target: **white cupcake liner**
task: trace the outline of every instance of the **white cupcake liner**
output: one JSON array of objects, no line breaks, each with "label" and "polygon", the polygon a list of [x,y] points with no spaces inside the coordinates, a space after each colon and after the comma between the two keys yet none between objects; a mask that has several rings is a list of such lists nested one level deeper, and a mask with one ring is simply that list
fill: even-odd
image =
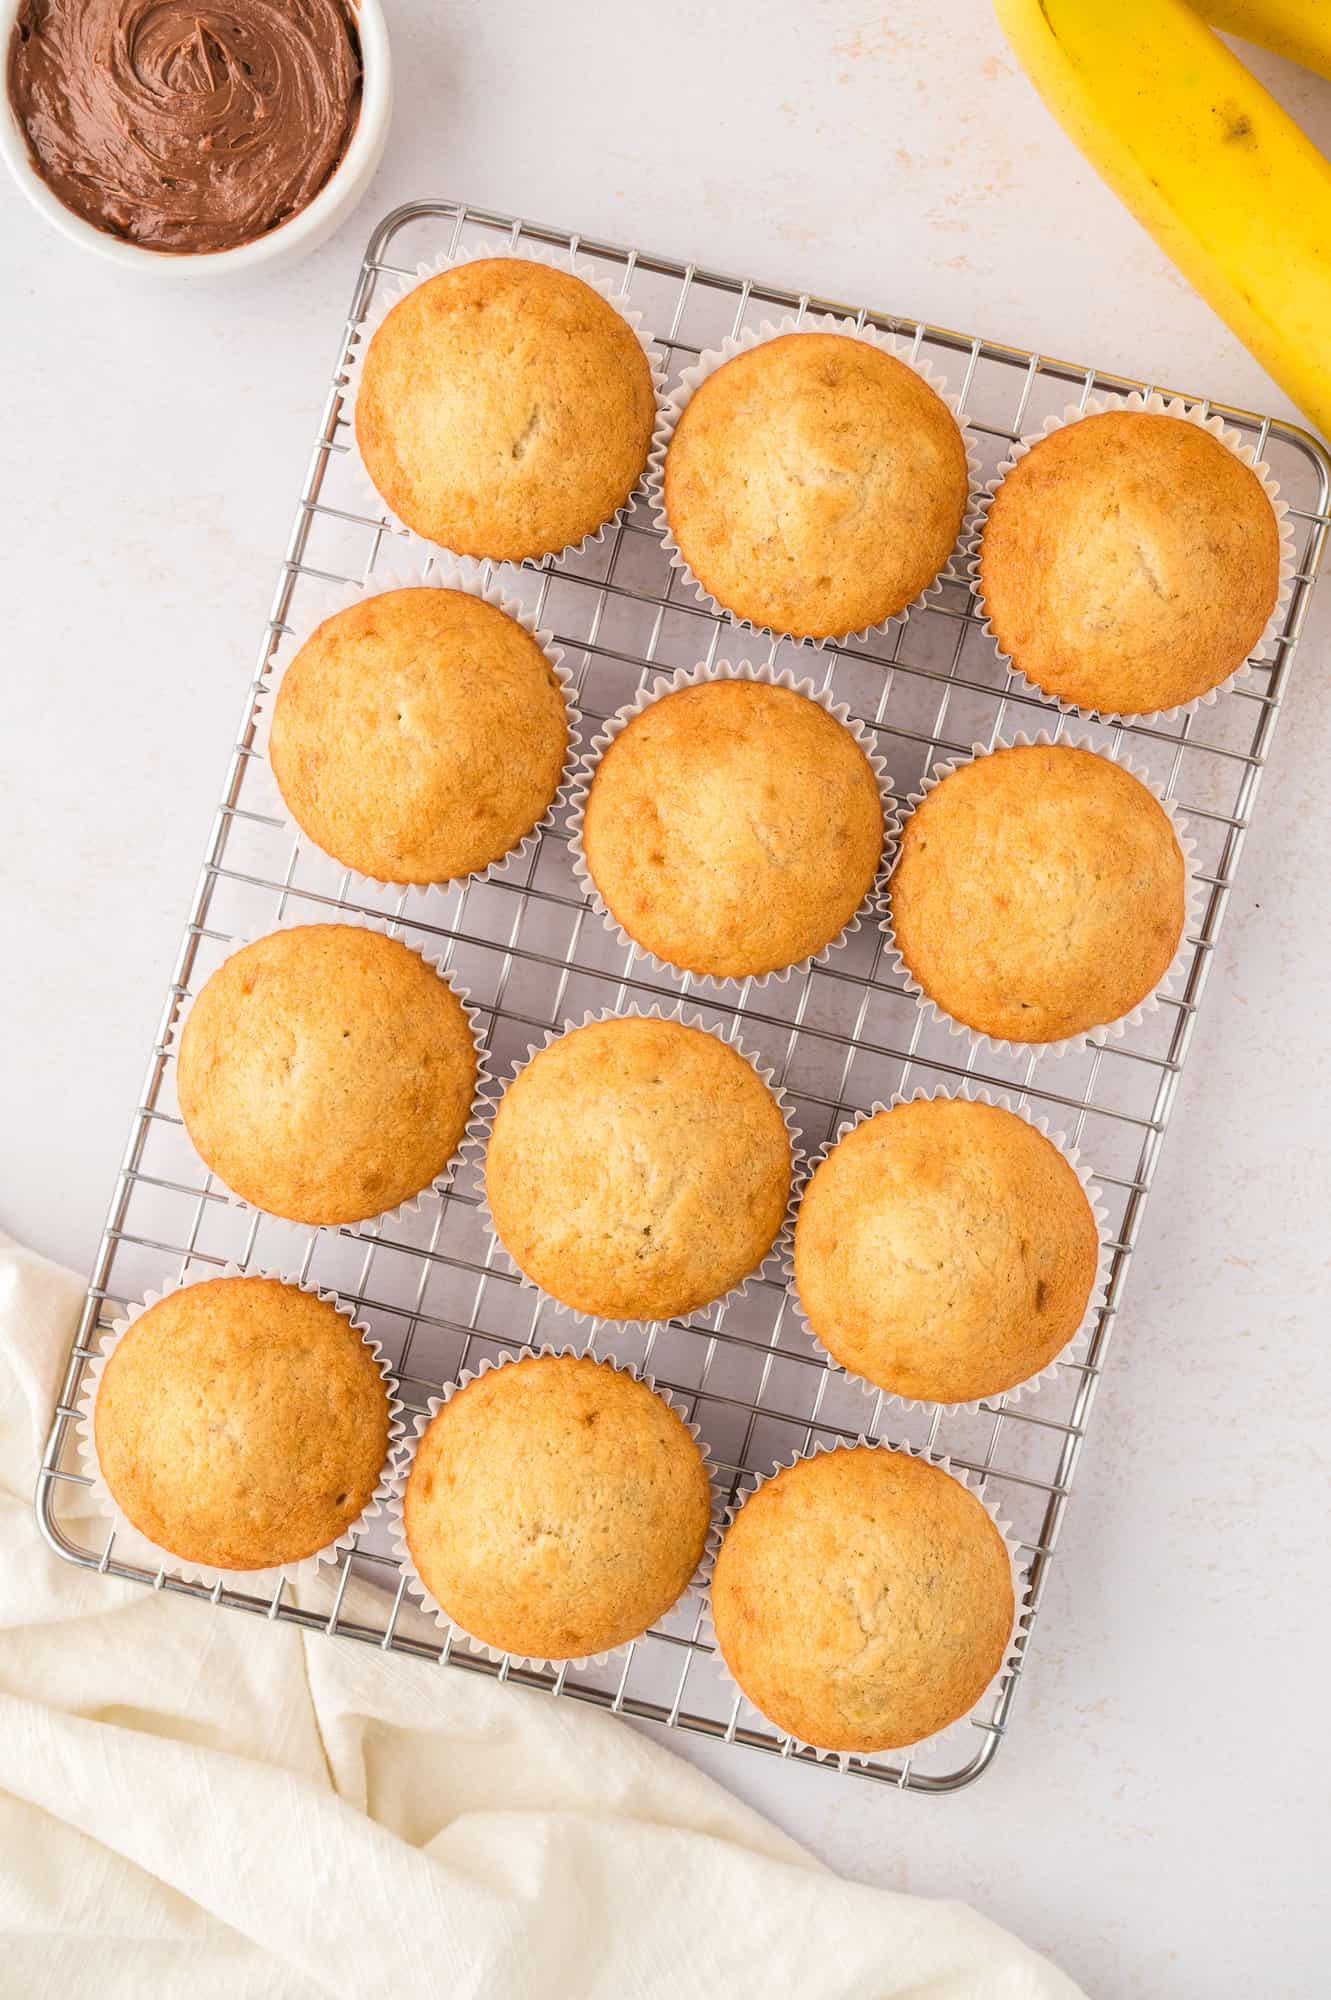
[{"label": "white cupcake liner", "polygon": [[[666,395],[660,407],[646,478],[647,496],[672,569],[679,570],[692,588],[699,604],[738,627],[782,643],[808,646],[816,650],[869,640],[907,622],[911,611],[923,609],[940,594],[957,549],[963,547],[972,501],[979,482],[980,460],[975,440],[961,412],[960,399],[947,392],[946,381],[929,363],[877,328],[834,316],[786,314],[775,323],[769,321],[724,338],[718,347],[704,350],[697,361],[684,370],[675,389]],[[829,333],[863,342],[909,367],[937,394],[956,420],[966,454],[968,497],[956,543],[936,577],[902,610],[875,624],[844,633],[811,638],[741,618],[708,592],[686,561],[671,533],[665,507],[664,475],[667,452],[678,421],[702,382],[737,355],[785,336],[805,332]]]},{"label": "white cupcake liner", "polygon": [[[381,290],[359,327],[359,343],[350,350],[345,364],[346,382],[341,413],[348,425],[350,457],[371,510],[384,516],[396,531],[461,560],[462,554],[419,534],[397,515],[373,482],[358,447],[355,425],[355,406],[362,374],[360,365],[374,337],[392,309],[416,287],[445,272],[471,263],[501,258],[542,264],[579,278],[608,303],[629,326],[649,363],[658,419],[665,390],[665,375],[653,350],[654,336],[643,329],[641,313],[630,304],[627,293],[613,286],[585,261],[546,245],[474,245],[418,263],[415,274]],[[620,525],[646,487],[647,466],[629,495],[605,520],[579,540],[542,555],[522,558],[522,565],[537,568],[583,554],[603,541],[608,531]],[[499,563],[507,558],[473,558],[469,560]]]},{"label": "white cupcake liner", "polygon": [[451,1641],[499,1665],[541,1671],[581,1671],[604,1666],[609,1660],[626,1657],[646,1632],[597,1654],[557,1658],[507,1653],[479,1639],[442,1608],[417,1572],[407,1541],[403,1508],[405,1493],[420,1442],[439,1411],[472,1381],[496,1369],[524,1364],[540,1358],[571,1356],[590,1359],[646,1386],[679,1417],[701,1453],[711,1493],[709,1525],[699,1563],[681,1595],[658,1616],[658,1621],[693,1603],[701,1607],[703,1584],[719,1547],[725,1510],[724,1491],[698,1424],[689,1418],[684,1400],[661,1389],[651,1375],[626,1364],[573,1347],[546,1344],[481,1360],[476,1368],[463,1370],[441,1393],[428,1399],[425,1411],[417,1416],[411,1433],[399,1440],[387,1496],[392,1551],[405,1578],[408,1591]]},{"label": "white cupcake liner", "polygon": [[[668,1007],[593,1010],[545,1033],[540,1042],[529,1044],[527,1054],[486,1100],[482,1116],[469,1128],[462,1152],[477,1163],[479,1208],[495,1254],[528,1292],[571,1320],[590,1327],[606,1326],[644,1334],[668,1324],[693,1325],[701,1316],[745,1296],[751,1284],[778,1278],[792,1222],[794,1194],[803,1154],[787,1093],[774,1082],[775,1070],[761,1065],[758,1058],[741,1042],[738,1035],[710,1025],[682,1003]],[[522,1270],[502,1243],[489,1205],[484,1169],[491,1129],[504,1096],[531,1061],[555,1041],[582,1028],[605,1021],[639,1018],[676,1021],[709,1034],[742,1057],[771,1093],[781,1112],[791,1149],[791,1190],[782,1222],[767,1253],[756,1267],[728,1290],[687,1313],[662,1319],[610,1318],[588,1314],[555,1298]]]},{"label": "white cupcake liner", "polygon": [[[441,1199],[454,1182],[469,1144],[488,1120],[489,1048],[479,1028],[480,1010],[471,1004],[469,993],[445,964],[442,952],[431,951],[397,934],[411,920],[339,908],[335,914],[326,917],[291,914],[268,930],[236,938],[222,963],[254,944],[281,931],[308,928],[353,928],[373,931],[391,937],[422,960],[449,988],[464,1010],[476,1057],[477,1073],[467,1119],[455,1149],[439,1173],[422,1188],[393,1207],[349,1223],[310,1223],[276,1214],[234,1191],[214,1168],[207,1169],[214,1183],[238,1204],[297,1228],[361,1230],[407,1219],[419,1213],[428,1201]],[[198,992],[191,996],[190,1008],[181,1012],[173,1022],[162,1045],[175,1051]]]},{"label": "white cupcake liner", "polygon": [[[550,629],[538,628],[535,616],[484,572],[491,567],[471,561],[453,563],[431,558],[431,569],[382,565],[368,583],[328,584],[311,591],[306,612],[274,650],[254,712],[261,718],[263,761],[256,760],[250,775],[269,791],[256,808],[282,815],[303,841],[345,872],[353,883],[372,893],[442,894],[491,878],[534,850],[542,834],[569,800],[580,761],[579,733],[582,721],[575,680]],[[353,605],[402,589],[433,588],[460,591],[496,608],[522,627],[540,648],[558,681],[567,715],[569,742],[556,793],[540,819],[505,853],[480,869],[432,883],[406,883],[365,874],[332,854],[301,827],[280,789],[269,755],[268,733],[283,679],[298,654],[320,625]]]},{"label": "white cupcake liner", "polygon": [[[982,619],[982,631],[993,640],[997,656],[1013,677],[1019,690],[1078,719],[1093,716],[1105,724],[1145,727],[1180,721],[1215,703],[1219,696],[1251,677],[1254,664],[1274,657],[1286,617],[1298,558],[1286,502],[1278,498],[1280,487],[1265,463],[1257,459],[1255,449],[1216,415],[1206,416],[1201,407],[1152,393],[1148,396],[1135,391],[1118,403],[1091,396],[1046,419],[1041,429],[1017,441],[983,489],[964,527],[966,573]],[[1256,475],[1273,509],[1280,541],[1279,578],[1275,606],[1258,643],[1234,671],[1214,687],[1184,704],[1147,713],[1078,707],[1031,682],[999,644],[989,616],[979,576],[980,545],[992,500],[1008,475],[1031,450],[1052,433],[1089,417],[1116,411],[1148,412],[1189,422],[1217,439]]]},{"label": "white cupcake liner", "polygon": [[[114,1320],[108,1335],[101,1329],[94,1336],[103,1342],[101,1350],[87,1365],[77,1400],[76,1446],[95,1506],[114,1524],[115,1540],[140,1564],[207,1587],[238,1588],[270,1595],[281,1585],[316,1576],[322,1564],[337,1562],[340,1552],[351,1550],[368,1525],[382,1513],[391,1493],[393,1466],[405,1432],[396,1378],[377,1338],[332,1289],[274,1271],[248,1270],[230,1262],[222,1268],[196,1272],[145,1292],[142,1302],[130,1306],[125,1317]],[[149,1309],[177,1291],[222,1278],[275,1280],[333,1305],[369,1348],[388,1392],[389,1426],[385,1460],[371,1499],[356,1520],[332,1542],[314,1554],[295,1561],[263,1568],[235,1570],[193,1562],[156,1544],[124,1515],[103,1475],[96,1447],[94,1411],[104,1371],[125,1334]]]},{"label": "white cupcake liner", "polygon": [[717,1640],[711,1605],[711,1591],[716,1558],[709,1564],[704,1581],[706,1597],[706,1634],[719,1670],[733,1692],[737,1718],[741,1711],[762,1727],[772,1731],[794,1752],[809,1751],[819,1762],[832,1761],[844,1772],[853,1764],[865,1767],[884,1757],[915,1759],[957,1739],[966,1726],[989,1708],[1019,1666],[1026,1639],[1029,1608],[1026,1604],[1027,1572],[1019,1558],[1010,1523],[1001,1518],[996,1505],[987,1499],[978,1481],[954,1467],[949,1455],[862,1435],[857,1438],[815,1442],[810,1450],[793,1452],[774,1463],[772,1472],[757,1479],[752,1490],[727,1508],[720,1538],[721,1544],[739,1512],[768,1481],[798,1463],[827,1452],[868,1448],[922,1460],[942,1470],[979,1501],[1000,1535],[1010,1567],[1014,1608],[1013,1626],[999,1667],[973,1703],[961,1714],[933,1733],[908,1745],[848,1752],[814,1744],[784,1729],[753,1702],[732,1674]]},{"label": "white cupcake liner", "polygon": [[[895,1093],[884,1103],[881,1099],[841,1122],[823,1148],[800,1164],[786,1266],[791,1308],[801,1328],[824,1353],[828,1370],[860,1389],[864,1395],[898,1411],[940,1410],[950,1414],[975,1413],[998,1404],[1035,1396],[1058,1375],[1058,1370],[1082,1354],[1105,1302],[1113,1256],[1108,1210],[1079,1148],[1061,1131],[1051,1130],[1048,1117],[1034,1115],[1004,1093],[966,1083],[955,1088],[940,1086]],[[806,1315],[794,1279],[794,1230],[808,1185],[816,1171],[849,1133],[873,1117],[912,1102],[938,1100],[976,1102],[1012,1113],[1050,1142],[1075,1174],[1092,1214],[1098,1238],[1097,1266],[1083,1317],[1059,1351],[1038,1371],[1005,1389],[956,1403],[905,1396],[878,1386],[849,1369],[828,1351]]]},{"label": "white cupcake liner", "polygon": [[1078,1034],[1048,1042],[1010,1040],[987,1035],[950,1016],[915,980],[898,947],[892,920],[890,876],[883,895],[881,925],[895,972],[928,1020],[943,1025],[952,1036],[968,1036],[977,1048],[1014,1056],[1037,1054],[1058,1058],[1080,1048],[1102,1046],[1121,1037],[1155,1011],[1185,983],[1193,947],[1190,939],[1200,919],[1203,885],[1196,875],[1196,844],[1181,813],[1119,744],[1107,752],[1087,737],[1053,736],[1042,729],[1034,737],[1021,732],[991,745],[974,743],[970,755],[939,763],[909,799],[901,817],[902,833],[910,816],[936,786],[959,769],[1003,750],[1019,747],[1056,747],[1086,750],[1127,771],[1147,789],[1166,814],[1182,852],[1185,872],[1184,918],[1175,955],[1154,989],[1126,1014]]},{"label": "white cupcake liner", "polygon": [[852,714],[847,704],[836,702],[830,692],[768,662],[757,665],[722,661],[677,670],[641,691],[607,720],[581,757],[574,775],[569,850],[577,883],[609,931],[634,954],[664,976],[686,977],[686,969],[656,955],[630,937],[603,901],[587,866],[583,841],[583,825],[587,797],[601,758],[626,727],[654,703],[684,688],[722,680],[740,680],[789,689],[807,697],[845,727],[867,757],[877,785],[884,821],[883,844],[878,868],[863,901],[843,929],[815,954],[764,974],[715,976],[688,974],[719,988],[762,988],[824,963],[854,935],[877,908],[895,857],[901,819],[886,764],[867,728]]}]

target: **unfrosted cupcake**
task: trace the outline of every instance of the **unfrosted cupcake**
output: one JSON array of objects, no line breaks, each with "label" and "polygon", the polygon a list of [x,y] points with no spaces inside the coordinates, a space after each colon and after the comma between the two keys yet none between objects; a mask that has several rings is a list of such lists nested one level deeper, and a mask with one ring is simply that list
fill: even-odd
[{"label": "unfrosted cupcake", "polygon": [[352,1223],[390,1210],[428,1186],[447,1166],[463,1136],[478,1078],[477,1051],[466,1012],[450,985],[404,944],[375,931],[342,925],[299,927],[270,934],[234,953],[210,976],[185,1019],[177,1069],[177,1094],[188,1134],[205,1163],[236,1195],[273,1214],[312,1224]]},{"label": "unfrosted cupcake", "polygon": [[1280,580],[1280,534],[1274,509],[1257,475],[1209,431],[1176,415],[1135,410],[1103,412],[1074,421],[1038,440],[1008,471],[993,497],[980,541],[978,589],[998,645],[1033,685],[1072,706],[1127,715],[1165,711],[1191,702],[1228,680],[1256,647],[1276,606]]},{"label": "unfrosted cupcake", "polygon": [[889,888],[891,930],[907,970],[925,996],[956,1022],[996,1039],[1035,1045],[1075,1037],[1127,1016],[1154,992],[1171,965],[1183,934],[1187,881],[1186,861],[1169,817],[1152,792],[1131,773],[1095,752],[1064,744],[1027,744],[999,748],[957,768],[935,785],[906,820]]},{"label": "unfrosted cupcake", "polygon": [[394,883],[439,883],[465,876],[501,859],[537,825],[555,799],[569,746],[568,715],[556,671],[532,635],[501,609],[463,590],[413,586],[363,598],[326,619],[303,645],[283,675],[273,713],[269,755],[280,790],[297,824],[327,854],[363,875]]},{"label": "unfrosted cupcake", "polygon": [[790,1138],[778,1100],[745,1058],[714,1035],[676,1020],[627,1016],[588,1024],[560,1035],[530,1060],[506,1090],[495,1116],[485,1160],[485,1195],[499,1240],[522,1272],[554,1298],[588,1316],[652,1321],[696,1310],[729,1291],[763,1262],[780,1231],[789,1197],[792,1163]]},{"label": "unfrosted cupcake", "polygon": [[710,1589],[715,1634],[726,1666],[752,1705],[786,1734],[825,1750],[865,1755],[918,1743],[967,1714],[1000,1670],[1014,1629],[1015,1607],[1010,1560],[1002,1538],[981,1502],[943,1468],[904,1453],[865,1445],[803,1457],[762,1483],[740,1509],[722,1542]]},{"label": "unfrosted cupcake", "polygon": [[355,407],[356,441],[370,478],[393,512],[418,534],[459,554],[514,561],[555,553],[600,528],[629,498],[646,466],[655,416],[655,393],[648,359],[631,325],[595,289],[570,273],[525,258],[487,258],[459,264],[415,286],[392,308],[371,340],[362,366]]},{"label": "unfrosted cupcake", "polygon": [[678,418],[664,462],[663,499],[670,534],[693,574],[715,600],[739,619],[798,637],[824,638],[850,634],[895,616],[939,576],[956,542],[967,504],[969,475],[963,434],[947,405],[916,371],[869,342],[836,332],[802,331],[763,341],[733,356],[703,379]]},{"label": "unfrosted cupcake", "polygon": [[577,1659],[607,1651],[642,1634],[678,1600],[701,1562],[709,1526],[710,1488],[704,1458],[685,1423],[665,1401],[637,1378],[591,1358],[547,1354],[485,1371],[442,1404],[423,1435],[405,1486],[402,1509],[405,1543],[420,1581],[446,1615],[466,1633],[497,1651],[538,1659]]},{"label": "unfrosted cupcake", "polygon": [[118,1509],[152,1543],[187,1561],[229,1570],[265,1569],[305,1559],[337,1543],[369,1505],[386,1467],[391,1417],[388,1393],[378,1362],[362,1337],[331,1302],[274,1279],[236,1275],[193,1284],[167,1294],[138,1317],[117,1342],[100,1380],[92,1417],[98,1465]]},{"label": "unfrosted cupcake", "polygon": [[1041,1372],[1067,1344],[1086,1316],[1098,1269],[1099,1237],[1094,1212],[1076,1173],[1058,1148],[1022,1117],[1001,1107],[960,1099],[918,1099],[875,1113],[841,1138],[811,1176],[794,1229],[794,1280],[797,1297],[814,1334],[842,1366],[875,1386],[908,1399],[954,1403],[995,1395]]},{"label": "unfrosted cupcake", "polygon": [[743,678],[722,678],[679,689],[648,704],[614,737],[596,767],[583,812],[581,836],[587,872],[611,915],[633,941],[673,967],[710,977],[739,979],[783,969],[821,951],[841,934],[873,886],[884,843],[884,816],[875,773],[863,748],[842,723],[802,692]]}]

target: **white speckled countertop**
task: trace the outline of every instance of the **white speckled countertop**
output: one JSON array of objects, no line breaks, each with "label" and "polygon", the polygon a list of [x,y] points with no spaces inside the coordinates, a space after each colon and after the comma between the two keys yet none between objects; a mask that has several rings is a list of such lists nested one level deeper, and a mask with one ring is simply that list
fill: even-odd
[{"label": "white speckled countertop", "polygon": [[[131,283],[55,238],[6,190],[3,286],[10,393],[4,426],[7,680],[0,791],[4,1161],[0,1225],[79,1267],[92,1257],[187,905],[361,243],[380,212],[413,195],[449,195],[889,307],[1287,414],[1290,407],[1061,138],[1009,56],[985,0],[903,0],[888,13],[846,0],[680,0],[667,15],[579,0],[388,0],[399,71],[395,130],[373,193],[337,239],[296,270],[222,291]],[[1328,1646],[1325,1503],[1331,1394],[1331,1063],[1327,1034],[1331,584],[1315,603],[1219,954],[1008,1745],[977,1787],[941,1800],[906,1798],[734,1751],[671,1739],[849,1874],[903,1889],[967,1898],[1049,1952],[1095,1996],[1274,1996],[1323,1990],[1331,1933],[1324,1887],[1331,1809],[1318,1729]],[[1331,135],[1331,87],[1262,59],[1259,68],[1323,144]]]}]

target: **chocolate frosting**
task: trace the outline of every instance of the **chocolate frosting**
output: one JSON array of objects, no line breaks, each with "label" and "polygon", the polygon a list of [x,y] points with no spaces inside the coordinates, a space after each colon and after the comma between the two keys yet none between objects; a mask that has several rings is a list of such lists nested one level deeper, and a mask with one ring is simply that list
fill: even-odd
[{"label": "chocolate frosting", "polygon": [[259,238],[304,208],[323,187],[347,150],[361,109],[361,61],[354,14],[344,0],[227,0],[223,5],[187,4],[187,0],[22,0],[10,42],[7,88],[38,173],[64,204],[96,227],[146,248],[173,253],[219,252]]}]

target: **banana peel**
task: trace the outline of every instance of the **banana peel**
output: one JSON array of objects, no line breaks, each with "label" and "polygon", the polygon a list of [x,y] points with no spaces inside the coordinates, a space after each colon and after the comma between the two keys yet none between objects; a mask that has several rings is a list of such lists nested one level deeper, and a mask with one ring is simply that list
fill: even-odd
[{"label": "banana peel", "polygon": [[1282,57],[1331,79],[1331,0],[1198,0],[1198,12],[1216,29],[1264,47]]},{"label": "banana peel", "polygon": [[[1071,139],[1182,272],[1318,429],[1331,436],[1331,164],[1185,0],[997,0],[994,9],[1016,56]],[[1204,0],[1237,33],[1256,39],[1259,15],[1273,38],[1298,14],[1304,21],[1304,57],[1319,53],[1318,7],[1289,0]]]}]

